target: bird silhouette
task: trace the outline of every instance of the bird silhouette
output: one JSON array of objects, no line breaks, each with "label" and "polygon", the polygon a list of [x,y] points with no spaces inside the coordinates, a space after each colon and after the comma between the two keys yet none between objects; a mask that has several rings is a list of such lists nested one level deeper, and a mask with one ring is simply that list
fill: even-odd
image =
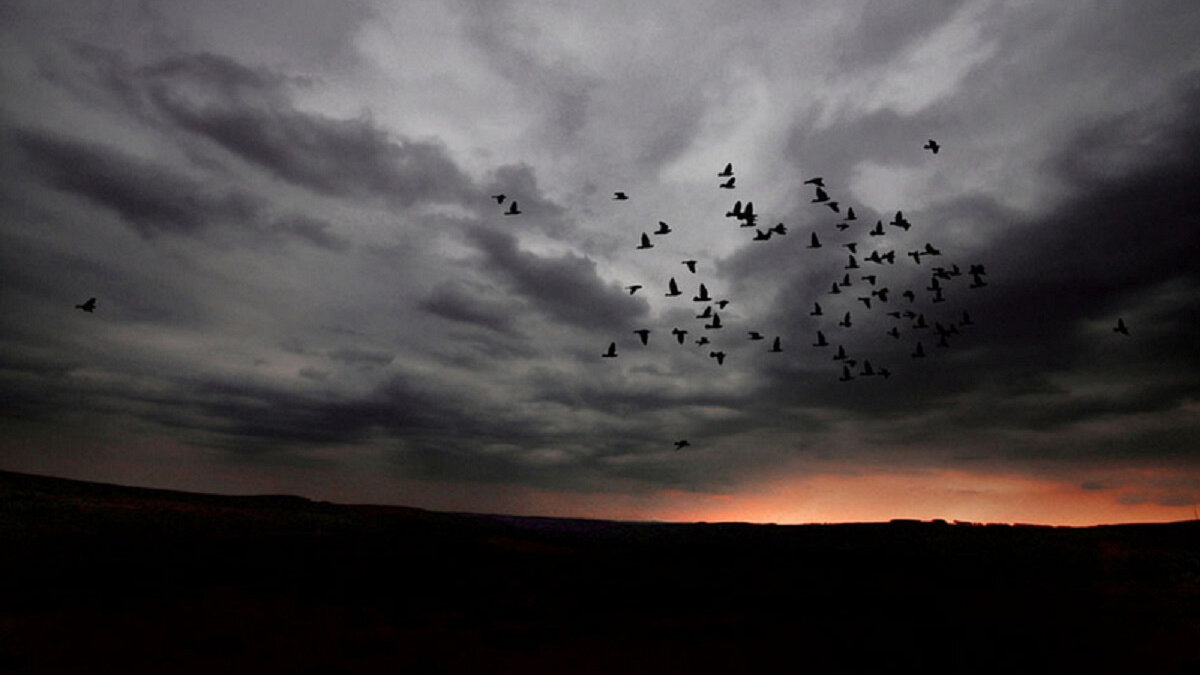
[{"label": "bird silhouette", "polygon": [[522,213],[518,207],[518,202],[512,201],[508,210],[503,215],[518,215]]},{"label": "bird silhouette", "polygon": [[815,193],[815,197],[811,201],[811,203],[821,203],[829,201],[828,195],[822,187],[817,187]]},{"label": "bird silhouette", "polygon": [[756,229],[756,233],[752,240],[757,241],[766,241],[770,239],[771,235],[771,231],[769,230],[765,232],[759,229]]},{"label": "bird silhouette", "polygon": [[914,353],[910,356],[913,358],[922,358],[926,356],[922,343],[918,341]]},{"label": "bird silhouette", "polygon": [[854,255],[848,255],[848,263],[844,267],[844,269],[858,269],[859,266]]},{"label": "bird silhouette", "polygon": [[849,221],[856,220],[857,217],[854,211],[853,207],[848,208],[845,220]]},{"label": "bird silhouette", "polygon": [[710,302],[711,298],[709,297],[707,289],[704,283],[699,284],[699,294],[693,297],[693,301],[702,302]]},{"label": "bird silhouette", "polygon": [[925,243],[923,254],[927,255],[936,256],[940,256],[941,252],[929,243]]},{"label": "bird silhouette", "polygon": [[889,294],[889,289],[885,287],[875,290],[871,291],[871,294],[876,297],[882,302],[887,302],[888,292]]},{"label": "bird silhouette", "polygon": [[617,191],[613,193],[613,200],[628,200],[629,198],[625,192],[621,191]]},{"label": "bird silhouette", "polygon": [[974,325],[974,323],[969,315],[968,311],[964,310],[962,314],[962,318],[959,323],[960,326],[969,326]]},{"label": "bird silhouette", "polygon": [[638,335],[640,339],[643,346],[648,345],[648,335],[652,332],[648,329],[640,329],[632,331]]},{"label": "bird silhouette", "polygon": [[1116,326],[1113,329],[1114,332],[1129,336],[1129,332],[1122,318],[1118,318]]},{"label": "bird silhouette", "polygon": [[907,254],[913,258],[916,263],[920,265],[920,256],[923,254],[919,251],[911,251]]},{"label": "bird silhouette", "polygon": [[723,351],[716,351],[714,352],[710,352],[710,356],[718,361],[718,365],[722,365],[726,355]]},{"label": "bird silhouette", "polygon": [[817,233],[813,232],[810,238],[810,244],[806,247],[812,249],[820,248],[821,246]]},{"label": "bird silhouette", "polygon": [[904,217],[901,211],[897,211],[895,216],[890,224],[901,228],[907,231],[911,227],[911,223]]},{"label": "bird silhouette", "polygon": [[780,222],[769,230],[781,236],[786,235],[787,231],[786,227],[784,223]]},{"label": "bird silhouette", "polygon": [[685,337],[688,331],[676,327],[672,329],[672,333],[676,338],[679,344],[682,345],[684,342]]},{"label": "bird silhouette", "polygon": [[663,235],[668,234],[672,231],[668,224],[660,220],[658,223],[659,226],[657,230],[652,233],[658,235]]},{"label": "bird silhouette", "polygon": [[617,357],[616,347],[615,342],[611,342],[609,346],[607,351],[600,356],[607,358],[613,358]]},{"label": "bird silhouette", "polygon": [[849,228],[849,224],[844,222],[840,222],[835,225],[836,229],[840,230],[838,231],[843,231]]},{"label": "bird silhouette", "polygon": [[646,249],[653,248],[648,235],[643,232],[641,236],[641,242],[637,249],[640,250]]},{"label": "bird silhouette", "polygon": [[733,175],[732,163],[727,163],[723,171],[717,174],[718,177],[729,177]]},{"label": "bird silhouette", "polygon": [[851,254],[856,254],[856,250],[857,244],[856,242],[846,243],[842,244],[842,247],[847,248]]},{"label": "bird silhouette", "polygon": [[899,339],[900,335],[899,331],[897,327],[893,327],[886,333],[894,338]]},{"label": "bird silhouette", "polygon": [[878,374],[885,379],[889,378],[891,373],[887,368],[882,367],[878,370]]},{"label": "bird silhouette", "polygon": [[833,282],[831,289],[830,294],[840,294],[841,292],[839,286],[837,282]]},{"label": "bird silhouette", "polygon": [[812,312],[810,312],[810,316],[821,316],[822,314],[821,305],[820,307],[819,303],[814,302],[814,308]]},{"label": "bird silhouette", "polygon": [[850,367],[847,365],[842,365],[842,374],[839,379],[844,382],[854,379],[850,372]]},{"label": "bird silhouette", "polygon": [[705,336],[701,336],[700,338],[695,341],[695,345],[702,346],[710,343],[709,339]]},{"label": "bird silhouette", "polygon": [[860,376],[874,376],[875,372],[870,363],[869,360],[864,360],[863,365],[862,371],[860,372]]},{"label": "bird silhouette", "polygon": [[761,340],[765,339],[763,335],[756,331],[748,331],[749,339],[752,340]]},{"label": "bird silhouette", "polygon": [[631,296],[644,286],[638,284],[637,284],[624,287],[628,290]]},{"label": "bird silhouette", "polygon": [[967,287],[973,289],[984,287],[988,284],[982,280],[982,275],[973,272],[972,277],[972,283]]},{"label": "bird silhouette", "polygon": [[498,204],[502,204],[506,198],[506,194],[495,194],[490,197],[495,200]]},{"label": "bird silhouette", "polygon": [[675,452],[685,447],[689,447],[690,443],[686,440],[679,440],[674,442]]},{"label": "bird silhouette", "polygon": [[718,329],[722,328],[722,326],[719,314],[718,315],[715,311],[710,319],[710,323],[705,324],[704,328],[709,329]]},{"label": "bird silhouette", "polygon": [[823,177],[815,177],[804,181],[804,184],[811,184],[820,188],[824,188]]},{"label": "bird silhouette", "polygon": [[96,305],[96,298],[92,297],[85,301],[84,303],[75,305],[75,308],[91,313],[94,312]]},{"label": "bird silhouette", "polygon": [[718,185],[719,188],[726,189],[734,189],[736,177],[730,176],[726,181]]},{"label": "bird silhouette", "polygon": [[915,293],[911,290],[907,290],[902,293],[902,296],[906,298],[911,302],[915,302]]},{"label": "bird silhouette", "polygon": [[835,213],[840,213],[840,209],[838,201],[829,201],[824,204]]},{"label": "bird silhouette", "polygon": [[665,297],[673,297],[681,295],[681,293],[674,277],[671,277],[668,284],[669,288],[667,294],[666,292]]},{"label": "bird silhouette", "polygon": [[844,346],[838,344],[837,353],[833,356],[833,360],[847,360],[847,354],[845,351]]},{"label": "bird silhouette", "polygon": [[839,284],[842,287],[848,287],[852,285],[849,277],[849,273],[845,273],[842,280]]},{"label": "bird silhouette", "polygon": [[851,312],[846,312],[842,320],[837,324],[842,327],[847,328],[852,327],[851,318]]},{"label": "bird silhouette", "polygon": [[922,148],[930,150],[933,154],[937,154],[941,146],[933,139],[928,139],[927,143]]},{"label": "bird silhouette", "polygon": [[781,345],[781,340],[780,336],[776,336],[773,341],[772,346],[768,351],[772,353],[777,353],[782,352]]},{"label": "bird silhouette", "polygon": [[811,346],[817,347],[821,347],[829,345],[822,331],[818,330],[817,333],[817,342]]},{"label": "bird silhouette", "polygon": [[724,309],[731,302],[727,299],[723,299],[716,302],[718,309]]},{"label": "bird silhouette", "polygon": [[856,299],[864,303],[865,307],[870,310],[871,302],[871,296],[861,296]]},{"label": "bird silhouette", "polygon": [[696,316],[695,318],[700,319],[707,319],[711,318],[713,312],[713,308],[710,304],[704,308],[701,314]]},{"label": "bird silhouette", "polygon": [[697,261],[695,260],[684,260],[681,264],[685,265],[692,274],[696,273],[696,269]]},{"label": "bird silhouette", "polygon": [[735,204],[731,210],[726,212],[725,216],[728,217],[741,218],[743,213],[742,207],[742,203],[740,200],[735,202]]}]

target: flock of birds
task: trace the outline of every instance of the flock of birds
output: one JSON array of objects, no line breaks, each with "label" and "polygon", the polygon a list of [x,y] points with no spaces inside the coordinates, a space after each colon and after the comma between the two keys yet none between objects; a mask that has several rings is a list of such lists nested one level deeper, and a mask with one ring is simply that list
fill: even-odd
[{"label": "flock of birds", "polygon": [[[987,287],[985,265],[977,263],[969,264],[964,272],[957,263],[929,266],[928,286],[907,287],[895,294],[883,275],[897,264],[896,249],[868,244],[887,240],[889,226],[908,233],[913,224],[898,210],[886,226],[881,218],[866,233],[866,239],[856,238],[851,231],[858,219],[853,207],[842,208],[842,202],[831,198],[823,177],[814,177],[802,182],[813,189],[812,206],[827,209],[837,217],[832,229],[843,237],[831,244],[832,235],[810,231],[807,250],[845,251],[841,274],[831,279],[824,306],[815,298],[809,316],[827,322],[840,315],[835,323],[818,323],[811,349],[833,351],[831,360],[840,366],[839,381],[846,382],[865,377],[890,378],[890,369],[853,356],[838,339],[831,341],[826,334],[853,328],[855,311],[885,313],[893,324],[881,334],[900,341],[907,333],[912,347],[909,357],[916,359],[927,357],[926,341],[946,349],[961,330],[975,325],[968,309],[960,308],[929,321],[934,308],[926,306],[947,302],[946,293],[958,277],[970,277],[969,290]],[[711,336],[726,328],[720,314],[731,301],[714,298],[702,280],[690,300],[702,307],[695,318],[703,323],[691,343],[700,348],[708,347],[708,356],[719,366],[724,365],[729,353],[716,347]],[[784,222],[762,229],[752,201],[737,201],[724,215],[737,221],[740,228],[753,229],[752,241],[765,242],[790,233]],[[654,249],[655,238],[667,236],[674,231],[666,221],[659,221],[656,229],[641,233],[636,250]],[[923,260],[940,259],[943,251],[928,242],[905,254],[919,267]],[[736,190],[736,176],[730,162],[717,175],[719,189]],[[685,297],[675,276],[669,276],[664,297],[676,298]],[[685,345],[692,330],[674,325],[669,333],[678,345]],[[641,328],[633,331],[642,347],[648,346],[653,329]],[[612,360],[618,357],[617,340],[612,340],[599,357]],[[783,353],[783,336],[773,335],[767,353]],[[516,200],[509,200],[503,216],[515,216],[523,214]],[[90,314],[96,310],[97,299],[93,297],[74,307]],[[697,274],[699,260],[687,259],[680,262],[691,276]],[[748,341],[769,341],[761,330],[746,330]],[[1130,332],[1120,317],[1112,331],[1128,336]],[[923,147],[936,155],[942,146],[931,138]],[[644,284],[631,284],[624,287],[631,296],[645,289]],[[628,192],[618,191],[612,193],[613,201],[629,201]],[[509,199],[504,193],[490,196],[500,206]],[[687,439],[675,441],[675,451],[691,445]]]}]

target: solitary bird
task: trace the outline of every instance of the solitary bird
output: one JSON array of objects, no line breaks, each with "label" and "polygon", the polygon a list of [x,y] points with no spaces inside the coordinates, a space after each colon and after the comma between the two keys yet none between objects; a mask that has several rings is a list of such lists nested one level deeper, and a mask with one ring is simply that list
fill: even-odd
[{"label": "solitary bird", "polygon": [[773,341],[772,346],[768,352],[777,353],[782,352],[781,345],[781,338],[778,336],[776,336]]},{"label": "solitary bird", "polygon": [[621,191],[617,191],[613,193],[613,200],[628,200],[629,198],[625,192]]},{"label": "solitary bird", "polygon": [[727,163],[723,171],[717,174],[718,177],[729,177],[733,175],[732,163]]},{"label": "solitary bird", "polygon": [[684,260],[681,264],[685,265],[692,274],[696,273],[696,268],[697,260]]},{"label": "solitary bird", "polygon": [[96,304],[96,298],[92,297],[85,301],[84,303],[75,305],[75,308],[80,309],[86,312],[90,313],[94,311]]},{"label": "solitary bird", "polygon": [[495,194],[490,197],[495,200],[498,204],[502,204],[506,198],[506,194]]},{"label": "solitary bird", "polygon": [[636,291],[641,289],[643,286],[639,284],[634,285],[626,286],[626,288],[629,292],[630,296],[637,292]]},{"label": "solitary bird", "polygon": [[930,150],[933,154],[937,154],[941,146],[933,139],[928,139],[927,143],[922,148]]},{"label": "solitary bird", "polygon": [[724,182],[718,185],[719,188],[728,189],[735,189],[735,183],[736,177],[731,176]]},{"label": "solitary bird", "polygon": [[710,356],[718,361],[718,365],[722,365],[726,355],[723,351],[717,351],[715,352],[710,352]]},{"label": "solitary bird", "polygon": [[648,336],[651,331],[648,329],[639,329],[632,332],[638,335],[643,345],[644,346],[648,344]]},{"label": "solitary bird", "polygon": [[679,440],[674,442],[675,452],[685,447],[689,447],[690,443],[686,440]]},{"label": "solitary bird", "polygon": [[663,235],[668,234],[672,231],[668,224],[663,221],[658,221],[659,228],[652,234],[659,235]]},{"label": "solitary bird", "polygon": [[1122,334],[1128,336],[1129,332],[1122,318],[1118,318],[1116,326],[1113,329],[1114,332]]},{"label": "solitary bird", "polygon": [[668,292],[665,295],[665,297],[675,297],[681,295],[681,293],[677,285],[675,278],[671,277],[668,284],[669,288]]},{"label": "solitary bird", "polygon": [[684,339],[688,331],[680,329],[676,327],[672,329],[672,333],[676,338],[679,344],[684,344]]},{"label": "solitary bird", "polygon": [[504,215],[518,215],[522,213],[518,207],[518,202],[514,201],[510,203],[509,210],[505,212]]},{"label": "solitary bird", "polygon": [[613,358],[617,357],[615,342],[611,342],[609,346],[607,351],[600,356],[607,358]]},{"label": "solitary bird", "polygon": [[649,236],[646,233],[642,233],[641,238],[641,244],[636,248],[639,250],[652,248],[653,246],[650,242]]}]

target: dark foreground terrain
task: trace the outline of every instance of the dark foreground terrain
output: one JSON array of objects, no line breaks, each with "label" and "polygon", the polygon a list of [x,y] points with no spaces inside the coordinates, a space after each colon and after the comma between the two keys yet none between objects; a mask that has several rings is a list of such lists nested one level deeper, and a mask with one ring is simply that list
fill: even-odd
[{"label": "dark foreground terrain", "polygon": [[1200,668],[1200,523],[1063,528],[904,522],[826,526],[682,525],[444,514],[404,508],[332,505],[293,497],[222,497],[94,484],[0,472],[0,673],[139,672],[168,673],[609,673],[896,672],[909,669],[966,672],[1197,672]]}]

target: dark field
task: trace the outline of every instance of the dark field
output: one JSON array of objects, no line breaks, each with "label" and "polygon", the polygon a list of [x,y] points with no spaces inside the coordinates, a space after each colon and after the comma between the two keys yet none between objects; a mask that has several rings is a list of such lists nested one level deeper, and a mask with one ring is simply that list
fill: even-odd
[{"label": "dark field", "polygon": [[822,526],[680,525],[447,514],[402,508],[334,505],[290,497],[223,497],[100,485],[0,472],[0,673],[139,672],[170,673],[589,673],[892,672],[910,668],[972,672],[1197,672],[1200,668],[1200,523],[1064,528],[902,522]]}]

